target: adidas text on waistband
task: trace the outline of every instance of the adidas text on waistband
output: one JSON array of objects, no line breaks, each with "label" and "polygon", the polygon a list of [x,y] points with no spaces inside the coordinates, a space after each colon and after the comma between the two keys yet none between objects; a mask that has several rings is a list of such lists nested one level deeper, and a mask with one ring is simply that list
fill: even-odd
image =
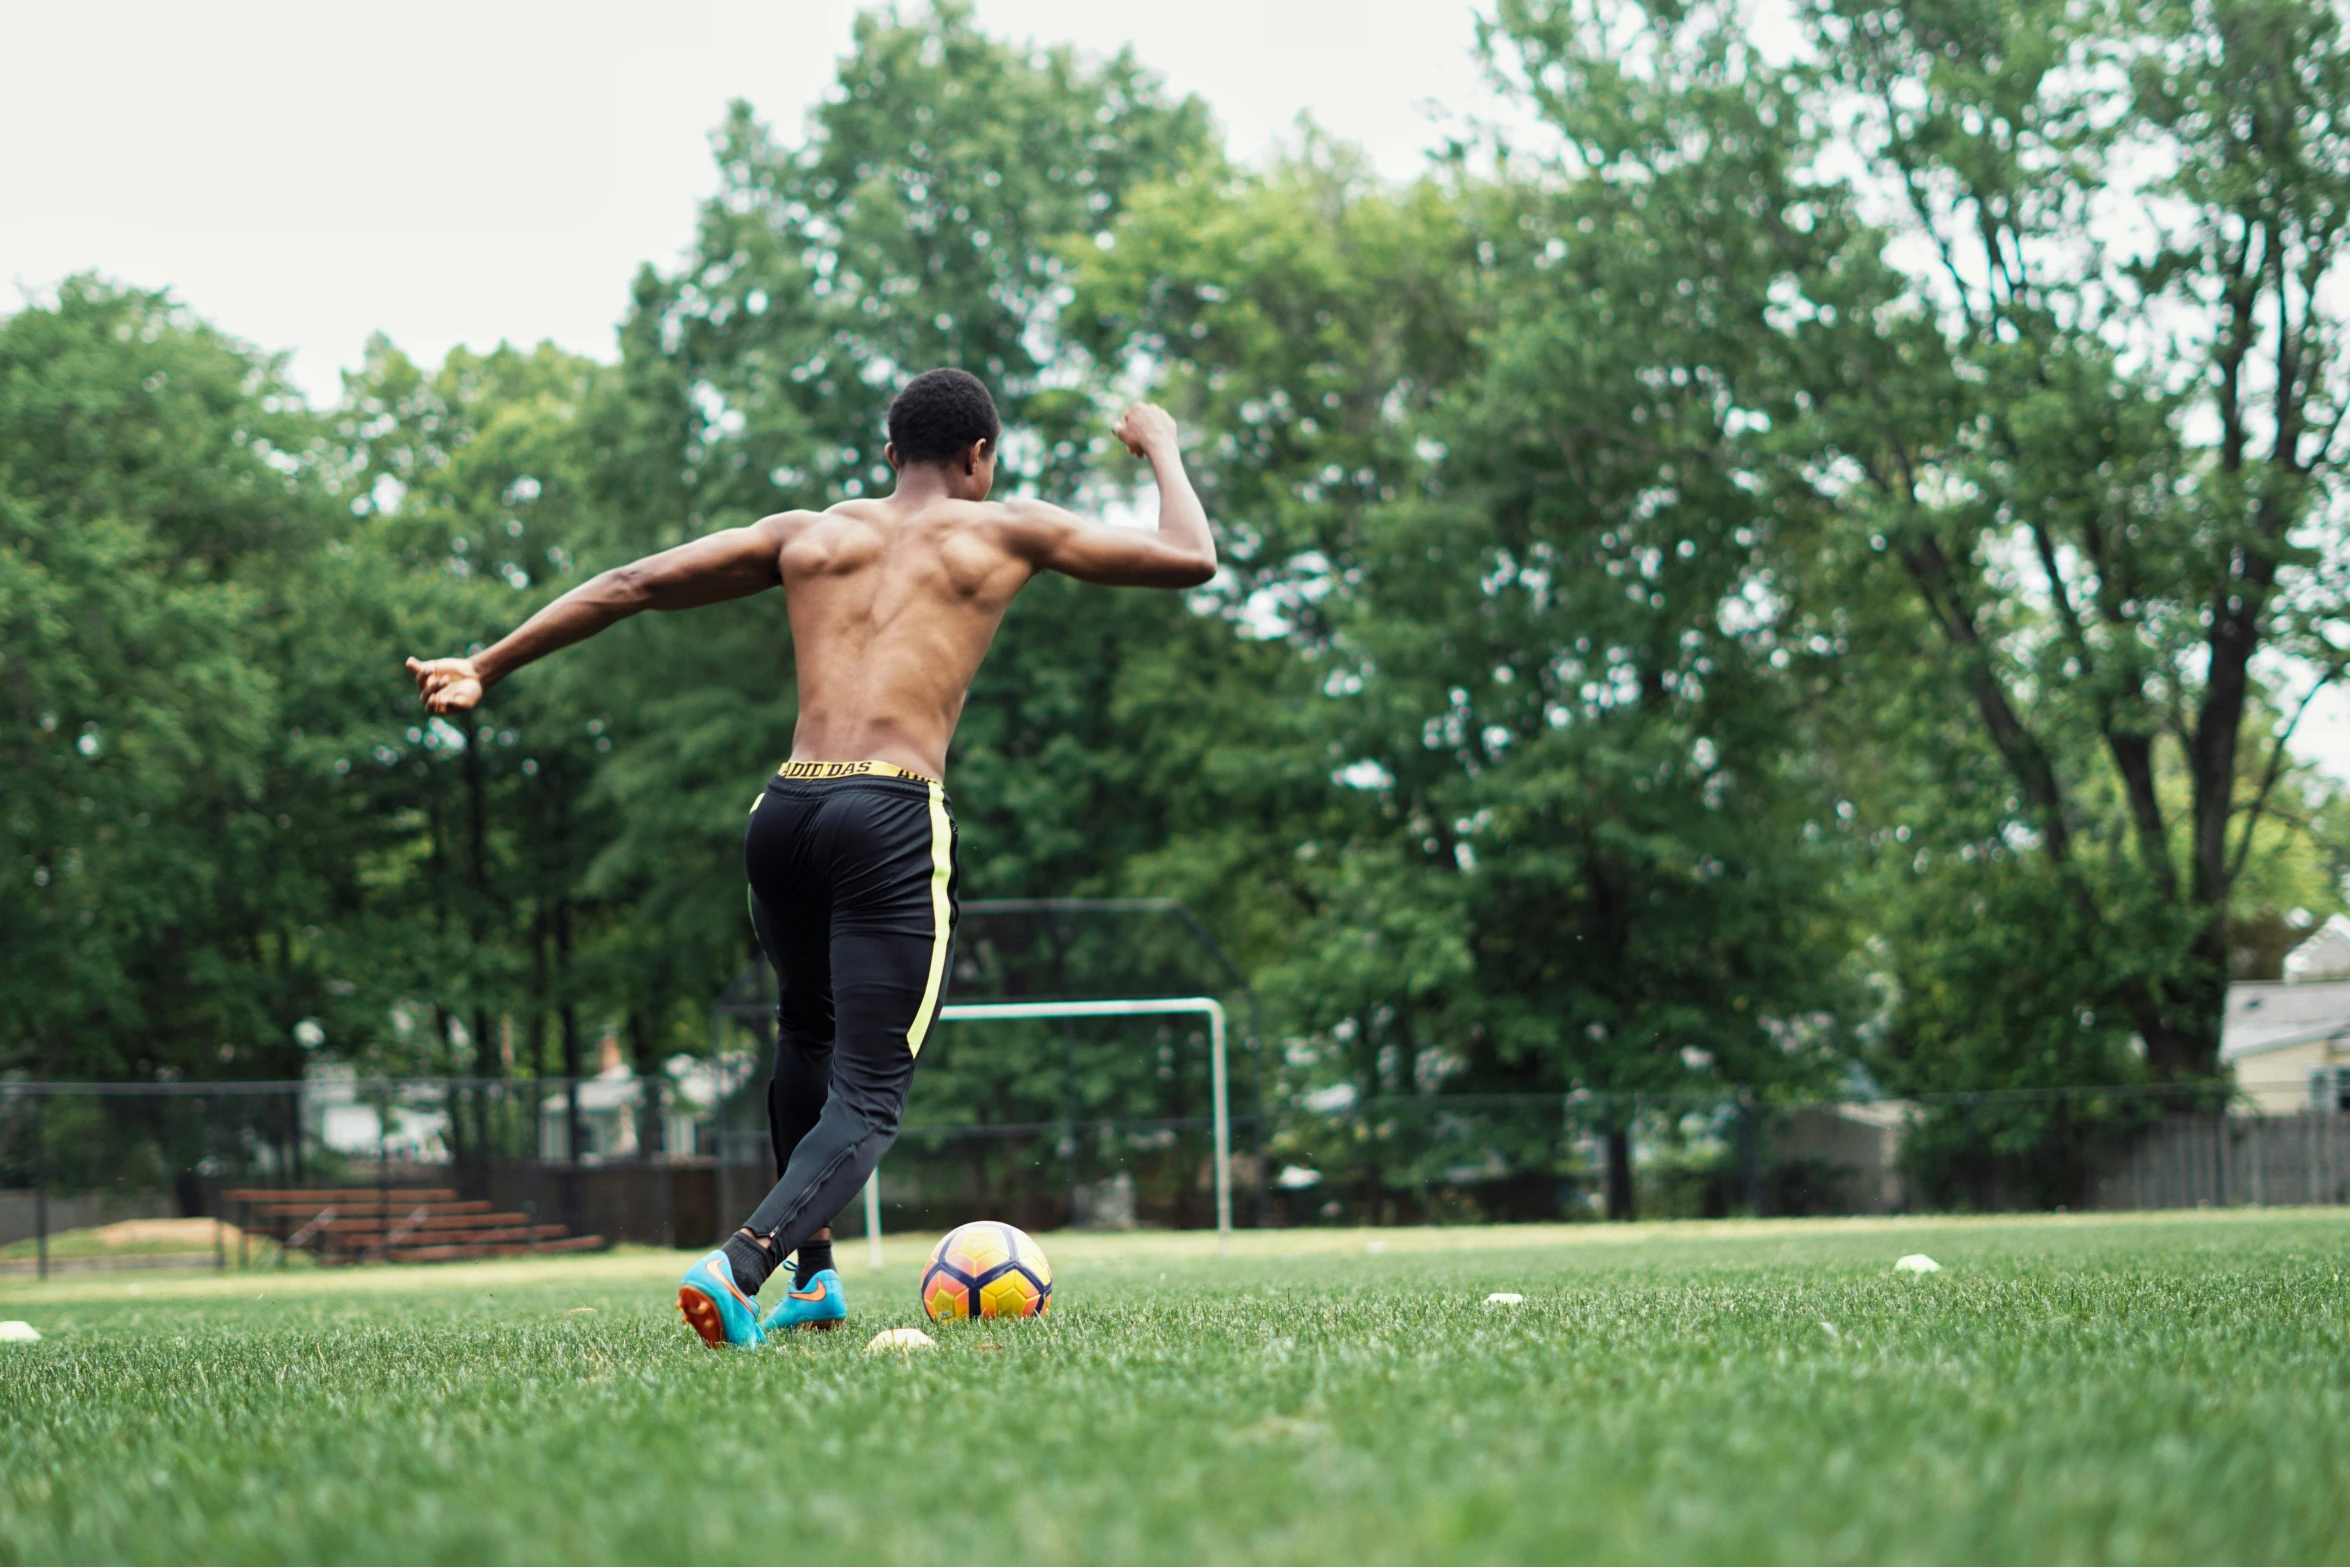
[{"label": "adidas text on waistband", "polygon": [[779,767],[777,776],[788,779],[824,780],[855,777],[896,778],[927,785],[937,785],[939,780],[883,761],[861,760],[857,761],[787,761]]}]

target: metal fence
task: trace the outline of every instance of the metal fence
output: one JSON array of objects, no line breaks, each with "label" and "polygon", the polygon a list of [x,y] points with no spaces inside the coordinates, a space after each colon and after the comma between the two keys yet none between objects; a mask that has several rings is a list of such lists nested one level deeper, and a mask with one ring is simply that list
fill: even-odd
[{"label": "metal fence", "polygon": [[[2334,1105],[2262,1115],[2258,1093],[2199,1084],[1933,1095],[1904,1100],[1777,1101],[1746,1095],[1443,1095],[1359,1099],[1334,1088],[1232,1119],[1234,1218],[1242,1226],[1550,1221],[1634,1217],[2114,1209],[2350,1202],[2350,1116]],[[169,1216],[252,1217],[255,1192],[378,1192],[376,1236],[389,1240],[393,1211],[423,1190],[505,1225],[481,1233],[689,1246],[711,1242],[753,1205],[775,1175],[755,1073],[744,1060],[707,1073],[696,1095],[665,1078],[320,1080],[272,1083],[91,1084],[0,1082],[0,1271],[106,1265],[106,1226]],[[931,1232],[984,1213],[1032,1228],[1206,1227],[1214,1222],[1214,1144],[1208,1115],[1097,1118],[1068,1113],[1052,1119],[908,1124],[878,1178],[883,1229]],[[216,1266],[269,1259],[238,1224],[207,1247]],[[843,1239],[863,1233],[862,1204],[839,1221]],[[81,1236],[64,1256],[52,1244],[64,1232]]]}]

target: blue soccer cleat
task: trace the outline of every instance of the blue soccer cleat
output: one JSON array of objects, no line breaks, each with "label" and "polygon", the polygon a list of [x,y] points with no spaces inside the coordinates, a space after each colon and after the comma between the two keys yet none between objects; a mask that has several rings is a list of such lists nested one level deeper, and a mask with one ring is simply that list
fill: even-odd
[{"label": "blue soccer cleat", "polygon": [[805,1287],[790,1290],[783,1301],[757,1325],[766,1333],[788,1329],[827,1330],[838,1328],[846,1319],[846,1305],[840,1277],[835,1269],[825,1268],[811,1276]]},{"label": "blue soccer cleat", "polygon": [[734,1279],[731,1266],[723,1251],[713,1251],[696,1262],[684,1275],[678,1293],[679,1306],[688,1325],[712,1348],[756,1349],[764,1343],[764,1335],[758,1322],[756,1300],[740,1290]]}]

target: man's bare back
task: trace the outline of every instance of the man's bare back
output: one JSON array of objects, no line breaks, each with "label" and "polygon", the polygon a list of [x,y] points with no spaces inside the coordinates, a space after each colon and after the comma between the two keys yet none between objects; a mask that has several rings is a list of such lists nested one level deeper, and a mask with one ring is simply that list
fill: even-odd
[{"label": "man's bare back", "polygon": [[1135,405],[1113,430],[1134,455],[1152,463],[1162,498],[1158,531],[1093,524],[1041,501],[987,502],[996,459],[992,441],[979,441],[945,461],[908,462],[889,449],[899,484],[889,497],[847,501],[822,512],[785,512],[607,571],[556,600],[499,643],[470,658],[407,661],[428,708],[436,714],[465,710],[512,670],[641,611],[687,609],[783,587],[793,640],[800,701],[791,757],[796,761],[884,761],[933,778],[944,778],[947,753],[968,689],[1010,603],[1033,576],[1048,569],[1099,584],[1183,588],[1207,582],[1217,568],[1214,543],[1203,511],[1183,469],[1173,418],[1152,405]]}]

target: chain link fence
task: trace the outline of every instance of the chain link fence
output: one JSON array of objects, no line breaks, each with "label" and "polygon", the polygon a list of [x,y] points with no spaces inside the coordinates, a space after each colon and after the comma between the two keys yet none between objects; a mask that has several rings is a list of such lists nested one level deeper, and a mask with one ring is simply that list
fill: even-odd
[{"label": "chain link fence", "polygon": [[[1744,1095],[1469,1094],[1358,1098],[1340,1086],[1264,1107],[1241,1101],[1232,1120],[1234,1215],[1241,1226],[1460,1224],[1631,1218],[2135,1209],[2350,1202],[2350,1117],[2337,1102],[2277,1112],[2275,1092],[2195,1084],[1789,1102]],[[764,1115],[764,1079],[746,1058],[677,1078],[363,1080],[349,1075],[279,1083],[92,1084],[0,1082],[0,1271],[45,1273],[59,1268],[273,1261],[296,1235],[287,1213],[333,1208],[346,1259],[397,1254],[430,1238],[514,1249],[620,1243],[690,1246],[712,1242],[753,1205],[776,1175]],[[1212,1226],[1215,1158],[1207,1115],[1090,1115],[1074,1095],[1056,1116],[983,1122],[910,1120],[878,1177],[883,1230],[931,1233],[984,1213],[1033,1229]],[[844,1240],[863,1233],[864,1206],[854,1204],[838,1224]]]}]

